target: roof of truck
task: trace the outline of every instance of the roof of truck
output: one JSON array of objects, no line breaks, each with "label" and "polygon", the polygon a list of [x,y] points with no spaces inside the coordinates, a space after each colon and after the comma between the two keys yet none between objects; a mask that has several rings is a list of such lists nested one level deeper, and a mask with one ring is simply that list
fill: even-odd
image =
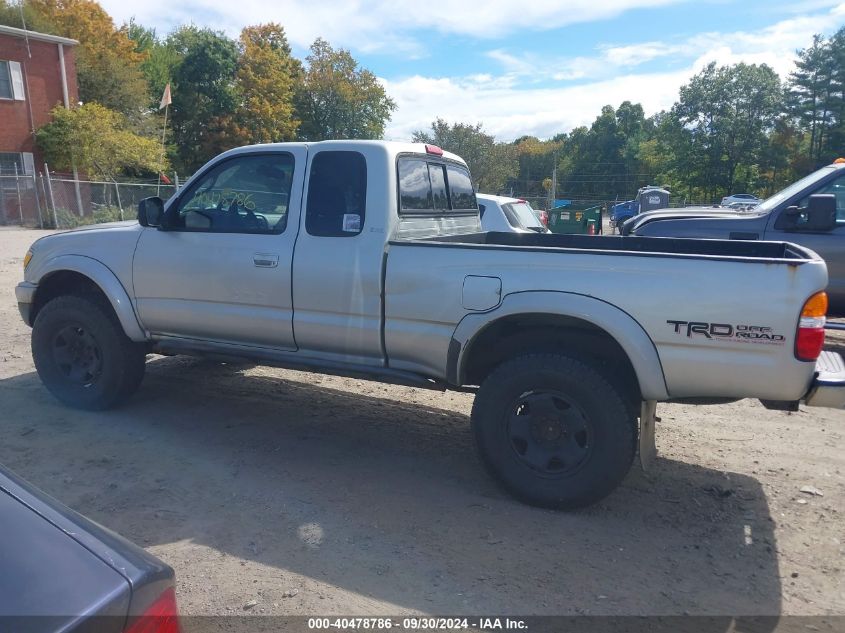
[{"label": "roof of truck", "polygon": [[[341,149],[351,150],[356,147],[369,146],[381,147],[390,154],[395,156],[406,153],[427,154],[433,157],[441,157],[463,163],[465,162],[461,157],[455,154],[441,149],[429,144],[393,141],[371,140],[356,140],[334,140],[260,144],[244,146],[227,151],[223,155],[229,156],[234,154],[247,153],[258,151],[274,150],[278,151],[290,147],[316,148],[318,150],[333,149]],[[442,154],[432,150],[439,150]]]}]

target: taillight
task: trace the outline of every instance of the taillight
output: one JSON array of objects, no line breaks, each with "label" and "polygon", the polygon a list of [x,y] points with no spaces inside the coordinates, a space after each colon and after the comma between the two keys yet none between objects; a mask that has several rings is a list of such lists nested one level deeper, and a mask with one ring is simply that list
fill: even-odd
[{"label": "taillight", "polygon": [[442,156],[444,152],[441,148],[435,145],[431,144],[425,144],[425,149],[427,153],[433,155]]},{"label": "taillight", "polygon": [[824,330],[828,305],[828,299],[825,292],[820,292],[811,296],[804,304],[798,326],[795,347],[795,355],[798,360],[805,361],[815,361],[821,353],[824,344],[825,334]]},{"label": "taillight", "polygon": [[549,217],[548,212],[544,210],[540,210],[539,213],[539,218],[541,222],[544,226],[548,227]]},{"label": "taillight", "polygon": [[170,587],[157,598],[144,613],[134,620],[124,633],[181,633],[174,588]]}]

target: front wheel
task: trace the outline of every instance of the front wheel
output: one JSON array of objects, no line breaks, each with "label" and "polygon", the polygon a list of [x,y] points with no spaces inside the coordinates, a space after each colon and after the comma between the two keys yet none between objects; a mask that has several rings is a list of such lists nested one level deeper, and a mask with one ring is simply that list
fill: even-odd
[{"label": "front wheel", "polygon": [[137,389],[143,377],[145,365],[145,348],[129,339],[108,306],[102,305],[94,299],[78,296],[62,296],[49,301],[38,313],[32,330],[32,351],[36,369],[44,385],[59,400],[72,407],[90,410],[101,410],[115,406],[127,398]]},{"label": "front wheel", "polygon": [[528,504],[557,509],[573,509],[596,503],[618,486],[629,470],[635,454],[637,423],[619,390],[588,364],[576,359],[554,354],[535,354],[514,358],[497,367],[482,384],[476,396],[472,412],[472,424],[477,446],[483,462],[496,479],[513,495]]}]

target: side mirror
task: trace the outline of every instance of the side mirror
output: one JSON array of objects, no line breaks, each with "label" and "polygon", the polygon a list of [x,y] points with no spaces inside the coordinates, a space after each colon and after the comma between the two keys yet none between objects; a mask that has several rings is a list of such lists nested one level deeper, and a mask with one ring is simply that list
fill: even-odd
[{"label": "side mirror", "polygon": [[140,201],[138,207],[138,220],[140,225],[146,227],[161,227],[164,217],[164,203],[160,197],[148,197]]},{"label": "side mirror", "polygon": [[801,208],[793,205],[783,210],[776,220],[774,228],[779,230],[792,231],[825,232],[832,230],[836,225],[836,199],[834,194],[813,194],[808,199],[807,208]]},{"label": "side mirror", "polygon": [[836,198],[834,194],[814,194],[809,197],[807,212],[807,223],[800,227],[804,230],[818,232],[831,231],[836,225],[836,213],[837,209]]}]

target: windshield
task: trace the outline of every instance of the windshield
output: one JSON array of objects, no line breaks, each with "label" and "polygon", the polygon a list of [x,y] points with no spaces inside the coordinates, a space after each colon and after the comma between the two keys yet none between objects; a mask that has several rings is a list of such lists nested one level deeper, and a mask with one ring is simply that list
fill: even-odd
[{"label": "windshield", "polygon": [[501,205],[510,224],[516,228],[530,228],[535,227],[544,228],[540,221],[536,216],[531,206],[526,202],[515,202]]},{"label": "windshield", "polygon": [[833,167],[828,166],[814,172],[770,197],[753,209],[754,212],[770,211],[784,201],[799,193],[806,188],[810,187],[817,182],[828,176]]}]

